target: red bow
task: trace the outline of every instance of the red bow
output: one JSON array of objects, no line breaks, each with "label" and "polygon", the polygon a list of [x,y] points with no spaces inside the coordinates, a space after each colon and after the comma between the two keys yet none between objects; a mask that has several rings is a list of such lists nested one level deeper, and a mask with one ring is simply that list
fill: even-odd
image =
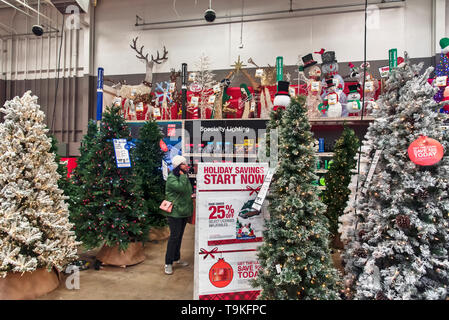
[{"label": "red bow", "polygon": [[260,186],[256,188],[252,188],[251,186],[247,186],[246,189],[249,191],[251,191],[250,196],[255,192],[258,193],[260,191],[261,187],[262,186]]},{"label": "red bow", "polygon": [[214,253],[217,253],[218,251],[218,247],[216,247],[210,251],[208,251],[203,248],[200,249],[200,253],[198,254],[204,254],[206,255],[202,258],[205,259],[208,257],[209,254],[214,260],[215,256],[214,258]]}]

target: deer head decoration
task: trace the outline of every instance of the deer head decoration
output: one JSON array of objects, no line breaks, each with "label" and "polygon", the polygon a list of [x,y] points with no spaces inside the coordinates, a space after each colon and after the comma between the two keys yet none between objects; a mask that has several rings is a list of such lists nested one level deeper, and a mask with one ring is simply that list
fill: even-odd
[{"label": "deer head decoration", "polygon": [[139,59],[144,61],[146,65],[146,73],[145,80],[141,84],[137,85],[122,85],[118,92],[118,95],[123,98],[134,100],[138,95],[142,95],[149,94],[152,88],[153,69],[154,63],[159,64],[168,59],[168,52],[164,46],[163,48],[164,52],[161,58],[158,50],[157,55],[155,59],[152,54],[149,59],[149,53],[144,54],[143,52],[144,46],[141,46],[139,50],[137,47],[138,36],[137,38],[132,39],[130,46],[137,53],[136,57]]},{"label": "deer head decoration", "polygon": [[[268,67],[263,68],[263,74],[261,78],[261,85],[264,86],[271,86],[276,84],[276,68],[274,65],[273,67],[268,64]],[[247,62],[255,66],[259,69],[261,69],[253,60],[252,58],[249,58]]]},{"label": "deer head decoration", "polygon": [[152,54],[150,59],[148,58],[149,54],[150,53],[146,53],[146,55],[144,55],[143,50],[144,46],[141,46],[140,49],[137,49],[137,43],[138,37],[132,39],[132,44],[130,44],[130,47],[137,52],[136,58],[143,60],[146,64],[146,74],[145,79],[143,83],[151,88],[152,84],[152,74],[154,63],[159,64],[168,59],[168,52],[165,47],[164,45],[163,49],[163,54],[161,58],[160,55],[159,51],[157,51],[157,55],[155,59]]}]

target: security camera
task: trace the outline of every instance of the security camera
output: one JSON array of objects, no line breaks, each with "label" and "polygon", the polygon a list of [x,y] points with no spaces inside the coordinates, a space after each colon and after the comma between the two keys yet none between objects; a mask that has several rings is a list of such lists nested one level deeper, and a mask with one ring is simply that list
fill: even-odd
[{"label": "security camera", "polygon": [[214,10],[212,9],[207,9],[205,12],[204,17],[207,22],[213,22],[215,20],[216,16],[216,14]]},{"label": "security camera", "polygon": [[32,31],[34,35],[38,36],[42,36],[44,32],[43,27],[39,25],[35,25],[32,27]]}]

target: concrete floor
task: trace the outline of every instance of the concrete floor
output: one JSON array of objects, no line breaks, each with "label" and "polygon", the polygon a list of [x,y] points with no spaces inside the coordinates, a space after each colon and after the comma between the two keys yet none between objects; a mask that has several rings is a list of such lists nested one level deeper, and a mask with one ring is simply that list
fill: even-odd
[{"label": "concrete floor", "polygon": [[100,270],[94,270],[93,265],[96,251],[91,251],[79,256],[82,259],[91,261],[90,269],[80,272],[80,290],[67,290],[66,285],[66,276],[64,276],[58,289],[40,298],[40,300],[108,300],[112,299],[127,300],[189,300],[193,299],[194,257],[194,226],[187,224],[183,239],[181,250],[181,259],[189,262],[189,266],[174,268],[174,274],[165,276],[164,269],[164,262],[167,240],[146,243],[145,249],[146,260],[140,264],[125,268],[105,266]]}]

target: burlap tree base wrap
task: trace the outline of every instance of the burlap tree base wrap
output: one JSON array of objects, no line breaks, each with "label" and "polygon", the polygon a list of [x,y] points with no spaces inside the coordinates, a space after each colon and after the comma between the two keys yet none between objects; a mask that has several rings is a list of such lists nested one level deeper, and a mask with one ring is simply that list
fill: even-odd
[{"label": "burlap tree base wrap", "polygon": [[57,271],[54,269],[49,272],[45,269],[38,269],[33,272],[17,273],[13,272],[9,273],[5,278],[0,278],[0,300],[16,300],[35,299],[56,289],[59,285],[59,279]]},{"label": "burlap tree base wrap", "polygon": [[121,251],[118,246],[111,247],[104,245],[96,255],[96,259],[102,262],[103,264],[123,267],[137,264],[143,262],[145,259],[142,242],[131,242],[126,250],[127,251]]}]

